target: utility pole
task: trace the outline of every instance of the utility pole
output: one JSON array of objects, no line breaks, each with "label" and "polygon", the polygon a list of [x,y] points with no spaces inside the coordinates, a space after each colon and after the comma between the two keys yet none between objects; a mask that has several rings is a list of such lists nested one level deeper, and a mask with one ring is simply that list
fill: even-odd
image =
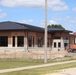
[{"label": "utility pole", "polygon": [[44,49],[45,47],[44,52],[44,63],[47,63],[47,0],[45,0],[45,35],[44,39],[45,37],[45,42],[44,47],[45,45]]}]

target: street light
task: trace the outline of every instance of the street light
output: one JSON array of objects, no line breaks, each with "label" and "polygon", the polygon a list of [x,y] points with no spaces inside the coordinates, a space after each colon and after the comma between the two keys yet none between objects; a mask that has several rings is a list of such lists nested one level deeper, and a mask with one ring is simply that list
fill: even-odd
[{"label": "street light", "polygon": [[44,47],[45,45],[44,54],[44,63],[47,63],[47,0],[45,0],[45,42]]}]

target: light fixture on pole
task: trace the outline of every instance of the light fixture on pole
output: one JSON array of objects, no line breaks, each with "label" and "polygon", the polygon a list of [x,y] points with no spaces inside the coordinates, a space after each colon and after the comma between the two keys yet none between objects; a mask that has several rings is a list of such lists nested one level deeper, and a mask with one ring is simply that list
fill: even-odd
[{"label": "light fixture on pole", "polygon": [[44,47],[45,45],[44,54],[44,63],[47,63],[47,0],[45,0],[45,35],[44,39],[45,37],[45,42]]}]

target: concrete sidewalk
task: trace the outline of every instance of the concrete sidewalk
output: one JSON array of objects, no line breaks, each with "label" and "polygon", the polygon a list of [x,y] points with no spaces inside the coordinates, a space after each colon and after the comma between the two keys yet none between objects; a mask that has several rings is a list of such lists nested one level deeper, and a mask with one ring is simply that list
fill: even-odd
[{"label": "concrete sidewalk", "polygon": [[76,75],[76,68],[69,68],[71,69],[66,69],[60,72],[59,73],[59,74],[68,75]]},{"label": "concrete sidewalk", "polygon": [[74,61],[68,61],[62,62],[52,63],[40,65],[32,66],[23,67],[17,68],[6,69],[0,70],[0,73],[4,73],[9,72],[17,71],[29,69],[38,68],[51,66],[56,65],[69,63],[76,62],[76,60],[72,60]]},{"label": "concrete sidewalk", "polygon": [[52,74],[45,74],[48,75],[66,75],[64,74],[54,73]]},{"label": "concrete sidewalk", "polygon": [[48,75],[76,75],[76,68],[69,68],[71,69],[66,69],[61,71],[61,72],[50,74],[45,74]]}]

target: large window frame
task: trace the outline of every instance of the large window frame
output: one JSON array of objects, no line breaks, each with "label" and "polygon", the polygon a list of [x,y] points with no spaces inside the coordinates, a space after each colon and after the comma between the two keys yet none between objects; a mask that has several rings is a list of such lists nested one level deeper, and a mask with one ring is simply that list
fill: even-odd
[{"label": "large window frame", "polygon": [[0,47],[8,47],[8,36],[0,36]]},{"label": "large window frame", "polygon": [[17,47],[24,47],[24,36],[17,36]]},{"label": "large window frame", "polygon": [[54,43],[54,48],[56,48],[57,47],[57,43],[55,41]]},{"label": "large window frame", "polygon": [[34,36],[28,36],[28,47],[34,47]]},{"label": "large window frame", "polygon": [[68,45],[68,43],[64,43],[64,44],[65,49]]},{"label": "large window frame", "polygon": [[61,46],[61,42],[58,42],[58,46],[60,49]]},{"label": "large window frame", "polygon": [[12,36],[12,46],[15,47],[15,36]]},{"label": "large window frame", "polygon": [[47,43],[47,47],[51,47],[51,38],[48,38]]},{"label": "large window frame", "polygon": [[42,47],[43,45],[43,41],[41,36],[38,36],[37,39],[38,43],[38,47]]}]

